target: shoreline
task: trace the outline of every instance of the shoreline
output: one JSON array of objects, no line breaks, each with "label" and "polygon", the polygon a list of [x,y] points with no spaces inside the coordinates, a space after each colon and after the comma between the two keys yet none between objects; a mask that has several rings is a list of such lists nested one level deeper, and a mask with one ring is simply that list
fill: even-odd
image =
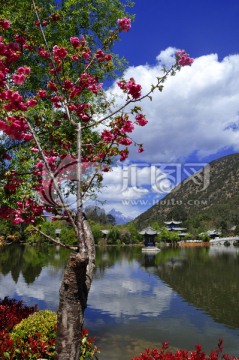
[{"label": "shoreline", "polygon": [[182,242],[178,243],[179,246],[184,247],[209,247],[210,245],[210,243],[208,242],[193,242],[187,241],[189,242]]}]

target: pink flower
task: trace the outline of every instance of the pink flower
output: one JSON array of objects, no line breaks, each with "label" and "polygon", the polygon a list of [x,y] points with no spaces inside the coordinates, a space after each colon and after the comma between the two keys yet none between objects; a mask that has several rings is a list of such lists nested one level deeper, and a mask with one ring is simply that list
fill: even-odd
[{"label": "pink flower", "polygon": [[187,66],[191,65],[194,61],[194,59],[189,57],[189,55],[184,51],[186,50],[179,50],[176,52],[176,56],[177,64],[181,66]]},{"label": "pink flower", "polygon": [[40,27],[40,22],[38,21],[34,21],[35,26]]},{"label": "pink flower", "polygon": [[40,48],[38,51],[39,56],[41,56],[41,57],[46,59],[50,57],[50,53],[49,52],[44,50],[45,49]]},{"label": "pink flower", "polygon": [[138,148],[138,153],[142,153],[144,150],[142,146]]},{"label": "pink flower", "polygon": [[117,84],[124,92],[128,92],[128,94],[132,96],[134,100],[140,98],[141,94],[141,90],[142,88],[140,84],[136,84],[134,78],[130,78],[130,80],[126,82],[125,80],[120,80],[122,81],[117,82]]},{"label": "pink flower", "polygon": [[25,66],[23,67],[19,67],[17,70],[17,72],[18,74],[22,74],[29,75],[31,71],[30,67]]},{"label": "pink flower", "polygon": [[114,137],[112,133],[109,132],[111,131],[105,130],[104,130],[101,135],[101,136],[103,140],[103,141],[107,142],[111,142],[112,141]]},{"label": "pink flower", "polygon": [[119,140],[119,143],[122,145],[128,146],[132,144],[132,140],[126,137],[127,138],[121,138],[123,139]]},{"label": "pink flower", "polygon": [[44,163],[43,162],[39,162],[36,164],[36,168],[40,170],[41,169],[43,169],[44,165]]},{"label": "pink flower", "polygon": [[67,55],[67,50],[63,47],[59,48],[56,44],[53,48],[53,53],[55,61],[56,60],[65,58]]},{"label": "pink flower", "polygon": [[123,161],[128,158],[128,152],[126,151],[121,151],[120,156],[121,154],[120,161]]},{"label": "pink flower", "polygon": [[17,215],[16,215],[13,221],[14,225],[15,224],[23,223],[24,221],[22,218]]},{"label": "pink flower", "polygon": [[10,21],[8,20],[2,19],[4,20],[0,20],[0,26],[3,28],[1,29],[6,29],[10,28]]},{"label": "pink flower", "polygon": [[144,115],[142,114],[138,114],[135,119],[136,119],[136,123],[141,126],[145,126],[148,122],[144,117]]},{"label": "pink flower", "polygon": [[33,148],[32,146],[31,151],[35,153],[39,152],[39,149],[34,147]]},{"label": "pink flower", "polygon": [[33,98],[29,99],[26,103],[27,107],[35,107],[37,104],[37,100]]},{"label": "pink flower", "polygon": [[83,51],[82,53],[84,60],[88,60],[90,58],[90,54],[91,54],[90,50],[86,50],[88,51]]},{"label": "pink flower", "polygon": [[24,140],[27,141],[34,139],[32,138],[34,137],[30,134],[24,134],[23,137]]},{"label": "pink flower", "polygon": [[134,79],[132,77],[127,84],[129,94],[135,99],[138,99],[141,95],[141,90],[142,88],[140,84],[136,84]]},{"label": "pink flower", "polygon": [[80,46],[80,43],[79,38],[75,37],[71,37],[70,40],[71,43],[74,48],[76,48]]},{"label": "pink flower", "polygon": [[69,80],[65,80],[63,85],[62,86],[63,89],[66,90],[71,90],[73,87],[73,83]]},{"label": "pink flower", "polygon": [[132,132],[134,130],[134,126],[132,122],[130,120],[126,120],[122,128],[121,129],[121,133]]},{"label": "pink flower", "polygon": [[18,75],[20,74],[14,74],[12,77],[13,82],[18,85],[22,85],[25,81],[26,80],[26,76],[23,74]]},{"label": "pink flower", "polygon": [[26,38],[27,37],[23,36],[17,34],[15,35],[14,36],[14,37],[17,43],[22,44],[20,45],[24,45],[26,42]]},{"label": "pink flower", "polygon": [[58,89],[55,83],[51,81],[49,81],[47,85],[49,89],[50,90],[54,92],[56,92]]},{"label": "pink flower", "polygon": [[112,60],[112,55],[111,54],[107,54],[106,56],[105,54],[105,61],[108,61]]},{"label": "pink flower", "polygon": [[71,58],[73,59],[71,60],[78,61],[79,59],[79,57],[78,56],[74,54],[74,56],[73,54]]},{"label": "pink flower", "polygon": [[130,30],[131,26],[131,19],[125,17],[121,19],[117,19],[119,20],[117,21],[121,31],[128,32]]},{"label": "pink flower", "polygon": [[42,89],[38,90],[38,93],[37,94],[39,98],[45,98],[47,94],[46,91],[47,90],[40,90]]}]

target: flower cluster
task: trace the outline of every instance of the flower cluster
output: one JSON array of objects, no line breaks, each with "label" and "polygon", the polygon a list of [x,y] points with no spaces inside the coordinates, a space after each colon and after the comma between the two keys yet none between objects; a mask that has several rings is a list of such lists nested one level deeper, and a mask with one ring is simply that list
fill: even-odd
[{"label": "flower cluster", "polygon": [[0,120],[0,129],[12,139],[15,140],[23,140],[28,141],[32,139],[32,135],[26,132],[28,130],[28,126],[25,119],[23,117],[15,116],[7,116],[6,121]]},{"label": "flower cluster", "polygon": [[17,189],[23,181],[18,177],[16,171],[10,171],[10,173],[8,177],[7,178],[7,182],[4,186],[3,188],[9,192],[13,194],[14,192],[15,194]]},{"label": "flower cluster", "polygon": [[0,19],[0,26],[3,30],[6,29],[10,28],[10,21],[5,19]]},{"label": "flower cluster", "polygon": [[13,82],[18,85],[22,85],[25,81],[26,80],[26,76],[30,74],[31,69],[29,67],[23,66],[25,67],[20,67],[17,69],[17,73],[13,74],[12,77]]},{"label": "flower cluster", "polygon": [[31,107],[35,107],[37,104],[37,100],[33,98],[29,98],[25,103],[23,99],[23,98],[19,93],[18,91],[14,91],[10,89],[0,92],[0,99],[4,101],[5,102],[3,106],[4,109],[9,112],[10,111],[26,111]]},{"label": "flower cluster", "polygon": [[178,65],[183,66],[187,66],[191,65],[194,61],[194,59],[189,57],[189,56],[186,52],[185,50],[178,50],[176,53],[176,60]]},{"label": "flower cluster", "polygon": [[118,24],[121,31],[128,32],[131,28],[131,19],[125,17],[121,19],[118,19]]},{"label": "flower cluster", "polygon": [[10,42],[9,44],[5,44],[3,41],[3,37],[1,35],[0,38],[0,55],[3,57],[4,61],[2,59],[0,63],[1,67],[0,66],[1,72],[3,72],[8,73],[9,69],[7,67],[8,66],[12,63],[14,63],[19,59],[21,55],[20,46],[17,42]]},{"label": "flower cluster", "polygon": [[219,340],[216,350],[212,350],[208,355],[203,351],[201,345],[196,345],[194,351],[189,351],[181,349],[174,352],[174,353],[168,350],[168,342],[163,343],[160,349],[146,349],[144,353],[137,357],[133,357],[132,360],[182,360],[180,359],[189,360],[216,360],[220,359],[229,360],[238,360],[239,358],[235,356],[230,356],[227,354],[223,354],[222,339]]},{"label": "flower cluster", "polygon": [[[2,205],[0,208],[0,217],[6,220],[10,221],[14,224],[24,223],[29,224],[30,224],[35,222],[35,217],[37,216],[41,216],[43,213],[43,206],[42,206],[37,203],[31,198],[26,198],[22,201],[18,201],[15,208],[12,208],[8,206]],[[18,187],[19,186],[19,182],[12,185],[13,186],[9,185],[12,192],[15,192],[17,186]]]},{"label": "flower cluster", "polygon": [[143,114],[138,114],[136,117],[136,123],[141,126],[145,126],[148,122]]},{"label": "flower cluster", "polygon": [[132,78],[131,77],[129,81],[122,80],[117,82],[117,84],[120,88],[121,89],[129,95],[131,95],[134,100],[139,99],[141,96],[141,92],[142,88],[140,84],[136,84],[134,79]]},{"label": "flower cluster", "polygon": [[112,59],[112,55],[110,54],[105,54],[100,48],[96,53],[96,55],[95,55],[98,60],[98,62],[105,62],[105,61],[107,62],[111,60]]}]

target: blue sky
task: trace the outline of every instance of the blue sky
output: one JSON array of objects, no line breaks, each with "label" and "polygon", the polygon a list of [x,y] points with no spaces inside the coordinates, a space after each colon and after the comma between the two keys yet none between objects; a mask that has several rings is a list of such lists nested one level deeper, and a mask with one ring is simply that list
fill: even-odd
[{"label": "blue sky", "polygon": [[169,46],[186,49],[193,57],[196,57],[213,53],[217,53],[221,61],[226,55],[238,53],[239,17],[239,4],[237,0],[183,0],[179,1],[173,0],[169,1],[165,0],[136,0],[135,5],[131,12],[137,15],[131,29],[127,34],[122,35],[122,42],[116,46],[117,51],[128,59],[130,65],[136,65],[143,64],[147,62],[151,64],[155,62],[155,59],[159,52]]},{"label": "blue sky", "polygon": [[[168,79],[162,93],[155,93],[152,102],[146,101],[141,104],[149,122],[147,126],[136,130],[134,136],[136,141],[144,143],[145,151],[139,155],[136,148],[132,148],[129,161],[105,175],[104,185],[100,198],[107,201],[105,207],[106,211],[114,208],[129,216],[135,217],[153,205],[165,195],[186,176],[191,174],[207,163],[222,156],[239,151],[239,0],[180,0],[136,0],[132,12],[137,15],[129,33],[121,33],[121,40],[115,47],[115,51],[127,59],[130,67],[124,73],[125,78],[133,77],[147,90],[153,82],[156,76],[160,76],[162,68],[162,60],[170,65],[175,49],[185,49],[195,60],[192,66],[183,68],[175,77]],[[118,90],[113,85],[111,89],[116,96]]]}]

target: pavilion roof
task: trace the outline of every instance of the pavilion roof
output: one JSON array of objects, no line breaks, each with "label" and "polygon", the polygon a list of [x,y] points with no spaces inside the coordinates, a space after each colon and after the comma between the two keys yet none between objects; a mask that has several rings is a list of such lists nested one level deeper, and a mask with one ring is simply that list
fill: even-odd
[{"label": "pavilion roof", "polygon": [[184,231],[188,229],[186,228],[180,227],[177,227],[173,228],[169,228],[170,230],[175,231]]},{"label": "pavilion roof", "polygon": [[166,225],[171,225],[172,224],[177,225],[183,223],[180,221],[176,221],[172,219],[173,220],[164,222]]},{"label": "pavilion roof", "polygon": [[140,235],[157,235],[158,233],[156,230],[149,226],[148,227],[144,229],[139,232]]},{"label": "pavilion roof", "polygon": [[106,230],[101,230],[102,233],[106,235],[109,234],[110,230],[104,229]]}]

